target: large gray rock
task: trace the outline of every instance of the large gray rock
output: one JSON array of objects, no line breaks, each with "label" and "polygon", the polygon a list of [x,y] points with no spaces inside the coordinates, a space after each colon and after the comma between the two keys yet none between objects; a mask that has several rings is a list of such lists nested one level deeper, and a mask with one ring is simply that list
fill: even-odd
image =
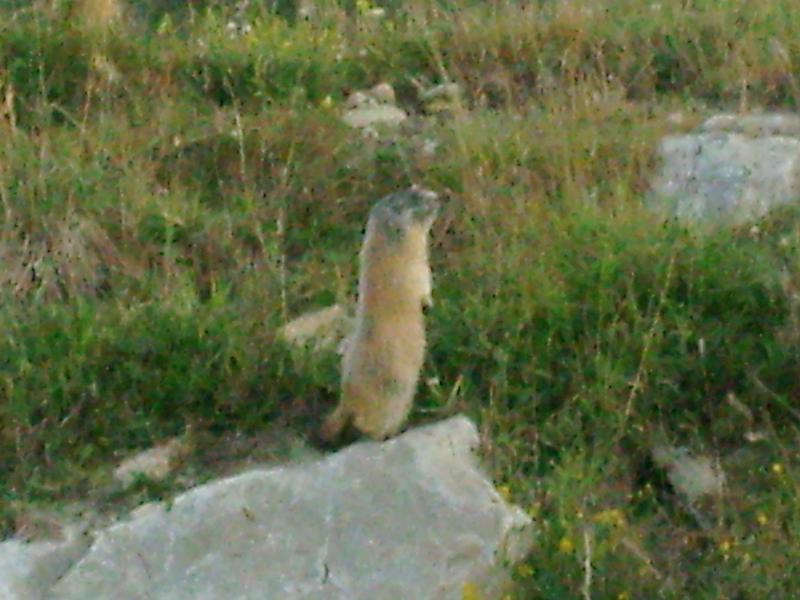
[{"label": "large gray rock", "polygon": [[708,120],[692,134],[669,136],[663,139],[660,146],[661,170],[652,184],[654,195],[660,205],[665,206],[681,220],[726,223],[738,223],[764,216],[771,208],[800,200],[800,137],[800,118],[793,115],[767,114],[763,115],[718,115]]},{"label": "large gray rock", "polygon": [[526,514],[505,502],[477,466],[473,452],[479,440],[474,424],[462,416],[418,429],[383,443],[366,442],[357,444],[317,462],[253,471],[198,487],[176,498],[171,505],[153,504],[138,509],[126,520],[97,533],[95,543],[55,586],[50,580],[41,582],[42,596],[7,593],[9,599],[97,600],[112,599],[226,600],[265,599],[461,599],[465,584],[489,598],[498,598],[506,579],[506,565],[523,558],[533,543],[532,521]]}]

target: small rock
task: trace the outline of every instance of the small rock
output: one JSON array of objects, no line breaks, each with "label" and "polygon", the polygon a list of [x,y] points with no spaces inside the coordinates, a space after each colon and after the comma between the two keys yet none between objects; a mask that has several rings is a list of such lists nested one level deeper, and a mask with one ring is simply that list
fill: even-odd
[{"label": "small rock", "polygon": [[366,92],[357,90],[348,95],[344,105],[348,109],[354,109],[374,104],[374,99]]},{"label": "small rock", "polygon": [[371,8],[365,11],[363,14],[365,17],[376,21],[383,19],[386,15],[386,9],[379,7]]},{"label": "small rock", "polygon": [[346,111],[342,119],[349,125],[356,128],[366,128],[381,124],[396,126],[403,122],[408,116],[403,110],[395,106],[395,93],[393,87],[386,82],[382,82],[365,91],[361,90],[356,90],[349,95],[345,103]]},{"label": "small rock", "polygon": [[282,327],[278,332],[279,337],[296,346],[309,348],[318,351],[328,350],[340,343],[350,332],[353,328],[353,321],[341,305],[337,304],[330,307],[310,312],[294,319]]},{"label": "small rock", "polygon": [[397,126],[405,120],[408,116],[403,110],[391,105],[381,105],[369,106],[353,109],[348,111],[344,114],[343,119],[350,127],[363,128],[380,124],[384,124],[390,126]]},{"label": "small rock", "polygon": [[352,109],[383,104],[394,105],[396,102],[396,97],[394,89],[388,82],[382,82],[367,90],[354,90],[348,97],[345,103],[345,108]]},{"label": "small rock", "polygon": [[460,99],[462,94],[462,90],[459,84],[452,82],[448,82],[433,86],[425,90],[420,93],[420,99],[425,102],[440,99],[444,99],[452,101],[456,101]]},{"label": "small rock", "polygon": [[300,20],[311,21],[318,17],[318,8],[316,4],[313,0],[298,0],[297,12],[297,16]]},{"label": "small rock", "polygon": [[687,122],[687,117],[685,113],[680,111],[676,111],[671,113],[666,116],[666,122],[672,125],[677,127],[684,126]]},{"label": "small rock", "polygon": [[133,483],[138,475],[143,475],[154,481],[164,480],[191,451],[191,445],[186,436],[171,439],[171,440],[139,453],[123,461],[115,470],[113,476],[123,487],[128,487]]},{"label": "small rock", "polygon": [[747,431],[742,435],[746,441],[750,443],[755,443],[763,441],[769,439],[769,434],[765,431]]},{"label": "small rock", "polygon": [[726,480],[724,473],[714,463],[710,458],[702,456],[693,456],[687,448],[662,445],[653,448],[652,455],[656,464],[667,471],[667,477],[676,490],[683,494],[691,505],[704,496],[721,494]]},{"label": "small rock", "polygon": [[708,119],[697,129],[701,132],[740,133],[751,137],[782,136],[796,137],[800,136],[800,116],[786,113],[769,113],[765,114],[745,115],[723,114],[717,115]]},{"label": "small rock", "polygon": [[383,82],[373,86],[367,93],[379,103],[386,104],[396,104],[396,97],[394,89],[389,83]]},{"label": "small rock", "polygon": [[440,144],[438,140],[429,138],[424,140],[420,150],[423,156],[430,158],[434,156]]}]

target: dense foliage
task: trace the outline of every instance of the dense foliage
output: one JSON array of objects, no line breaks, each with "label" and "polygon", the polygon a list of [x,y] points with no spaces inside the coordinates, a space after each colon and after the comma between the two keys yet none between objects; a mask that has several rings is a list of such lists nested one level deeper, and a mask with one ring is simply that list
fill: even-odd
[{"label": "dense foliage", "polygon": [[[429,313],[430,353],[413,423],[465,410],[485,432],[485,459],[499,485],[534,514],[541,526],[539,547],[516,574],[519,598],[577,598],[584,586],[586,539],[592,539],[593,598],[740,598],[789,597],[800,583],[799,423],[800,364],[800,218],[789,208],[752,227],[720,231],[667,222],[643,206],[657,141],[666,131],[687,129],[716,110],[795,109],[800,101],[800,14],[790,0],[650,2],[619,0],[530,3],[414,0],[388,3],[381,18],[367,2],[331,2],[309,15],[301,4],[133,3],[110,25],[80,19],[70,3],[9,3],[0,12],[0,524],[7,534],[27,508],[93,496],[119,457],[194,426],[213,438],[230,430],[253,433],[276,422],[306,435],[332,405],[337,391],[336,357],[292,351],[275,339],[276,327],[305,310],[354,299],[357,247],[371,201],[413,181],[443,192],[447,207],[432,233],[436,307]],[[405,110],[425,112],[417,87],[452,80],[463,88],[463,100],[424,121],[422,137],[439,142],[433,154],[418,151],[419,137],[396,131],[371,142],[339,120],[347,93],[383,81],[392,83]],[[720,458],[728,470],[729,492],[710,509],[713,523],[700,524],[672,492],[649,458],[654,441],[681,444]]]}]

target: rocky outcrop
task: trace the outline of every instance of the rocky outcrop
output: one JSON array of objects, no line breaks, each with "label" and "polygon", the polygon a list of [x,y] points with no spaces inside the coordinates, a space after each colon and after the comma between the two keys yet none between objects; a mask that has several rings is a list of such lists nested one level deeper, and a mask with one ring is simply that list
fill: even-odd
[{"label": "rocky outcrop", "polygon": [[114,471],[113,475],[115,480],[124,488],[130,487],[135,481],[137,477],[142,476],[154,481],[161,481],[170,475],[185,457],[189,455],[193,448],[191,437],[188,432],[184,436],[170,439],[156,446],[138,453],[124,460]]},{"label": "rocky outcrop", "polygon": [[[12,599],[56,598],[62,600],[138,598],[165,599],[371,599],[461,599],[465,586],[488,599],[499,597],[505,581],[507,565],[523,558],[533,543],[531,518],[503,500],[477,466],[474,453],[478,438],[475,426],[462,416],[415,430],[384,443],[358,443],[319,461],[249,472],[202,486],[181,495],[170,504],[151,504],[138,509],[128,519],[96,533],[94,543],[54,586],[51,578],[25,580],[4,597]],[[0,545],[0,565],[14,551],[9,542]],[[29,553],[40,545],[28,544]]]}]

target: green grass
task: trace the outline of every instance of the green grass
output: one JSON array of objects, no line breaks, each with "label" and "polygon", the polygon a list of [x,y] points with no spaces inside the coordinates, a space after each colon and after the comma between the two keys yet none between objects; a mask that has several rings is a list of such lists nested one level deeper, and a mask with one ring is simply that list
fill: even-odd
[{"label": "green grass", "polygon": [[[338,371],[335,356],[310,356],[284,347],[274,336],[280,324],[305,310],[354,299],[357,248],[371,201],[413,181],[441,191],[447,204],[432,234],[436,305],[429,315],[430,351],[420,392],[412,425],[461,411],[476,419],[485,435],[484,460],[499,486],[535,516],[540,528],[537,549],[515,573],[517,598],[580,598],[584,584],[586,540],[592,547],[592,598],[789,598],[800,583],[799,426],[795,402],[800,394],[800,210],[784,209],[752,229],[708,230],[664,222],[643,206],[657,142],[681,111],[685,129],[716,111],[760,108],[795,110],[800,99],[800,18],[791,1],[652,3],[629,0],[523,3],[419,0],[390,6],[384,21],[369,20],[361,3],[342,3],[305,22],[284,2],[281,15],[248,8],[251,33],[236,37],[226,29],[235,8],[216,2],[189,11],[167,4],[128,8],[126,18],[109,33],[81,31],[63,7],[2,9],[0,43],[0,532],[8,534],[28,508],[102,497],[118,459],[193,426],[214,443],[233,430],[254,435],[277,424],[306,435],[336,400]],[[338,119],[348,92],[388,80],[407,110],[423,110],[414,82],[456,80],[464,89],[463,106],[427,121],[419,134],[394,133],[369,143]],[[720,459],[729,477],[727,494],[703,509],[710,522],[705,527],[673,496],[648,455],[655,441],[668,441]],[[418,151],[423,140],[441,142],[433,158]],[[745,433],[765,432],[761,442],[745,442]]]}]

